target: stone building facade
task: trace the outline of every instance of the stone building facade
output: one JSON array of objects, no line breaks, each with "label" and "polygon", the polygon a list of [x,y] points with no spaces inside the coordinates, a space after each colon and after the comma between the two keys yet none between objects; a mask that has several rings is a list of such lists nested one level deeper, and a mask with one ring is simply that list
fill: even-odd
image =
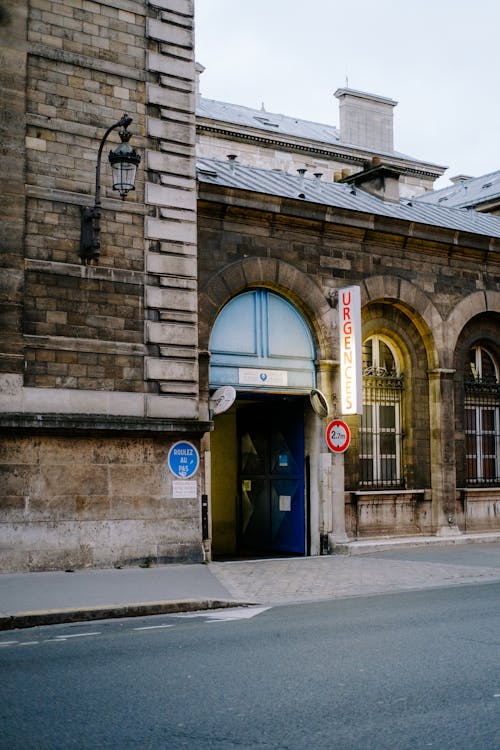
[{"label": "stone building facade", "polygon": [[[197,285],[193,13],[192,0],[52,0],[16,0],[2,4],[1,136],[6,174],[2,207],[2,308],[0,385],[2,501],[0,515],[0,568],[25,570],[111,564],[119,561],[203,559],[199,494],[202,471],[187,498],[175,499],[171,483],[176,480],[165,464],[172,444],[184,439],[196,448],[209,423],[198,396]],[[80,220],[82,207],[93,205],[97,151],[104,132],[125,113],[132,117],[132,142],[143,157],[135,189],[123,203],[111,189],[109,165],[102,162],[101,256],[99,265],[80,264]],[[106,148],[117,146],[117,133],[111,135]]]},{"label": "stone building facade", "polygon": [[339,126],[307,121],[294,117],[204,98],[201,94],[203,66],[197,65],[197,154],[200,158],[229,159],[251,166],[311,176],[315,175],[326,181],[339,181],[381,162],[399,172],[399,196],[408,198],[427,194],[433,190],[434,181],[444,173],[445,167],[429,163],[396,151],[394,147],[394,131],[393,112],[398,103],[386,97],[345,88],[336,89],[335,96],[339,103]]},{"label": "stone building facade", "polygon": [[[299,411],[294,428],[304,436],[298,457],[305,462],[305,517],[300,518],[306,537],[305,551],[313,554],[341,547],[346,540],[380,536],[452,535],[499,529],[500,306],[499,255],[500,225],[495,217],[424,207],[407,200],[396,204],[376,198],[358,187],[306,180],[213,160],[200,162],[198,215],[199,239],[200,347],[211,351],[210,365],[200,369],[201,388],[217,386],[222,372],[239,392],[234,411],[216,418],[212,441],[215,465],[220,466],[233,444],[241,447],[233,459],[234,472],[212,478],[213,542],[215,552],[230,554],[243,542],[258,550],[260,531],[252,534],[252,523],[268,508],[269,538],[282,550],[279,528],[290,508],[279,462],[287,463],[285,443],[292,445],[291,433],[278,428],[285,411]],[[322,423],[310,407],[307,384],[289,387],[285,382],[247,386],[247,367],[263,368],[268,383],[274,368],[284,370],[279,336],[273,339],[272,328],[279,320],[268,313],[270,355],[264,360],[250,349],[262,326],[248,305],[240,316],[236,302],[251,294],[276,295],[293,307],[311,334],[313,384],[324,393],[332,408]],[[363,349],[363,415],[345,416],[353,438],[344,455],[331,455],[324,438],[325,422],[342,414],[339,399],[339,323],[336,309],[340,290],[358,285],[361,294]],[[239,338],[232,337],[223,314],[228,308]],[[267,445],[262,435],[267,420],[276,426]],[[262,454],[267,470],[245,468]],[[264,412],[260,423],[256,421],[259,408]],[[218,335],[219,320],[226,340]],[[289,384],[294,365],[288,363]]]},{"label": "stone building facade", "polygon": [[[455,534],[500,528],[499,332],[500,328],[499,218],[417,202],[444,170],[392,150],[392,99],[339,89],[340,130],[201,99],[197,93],[192,0],[0,0],[2,48],[0,130],[6,164],[1,219],[0,442],[0,570],[33,570],[207,559],[214,555],[327,553],[351,539],[380,535]],[[96,157],[104,132],[126,112],[132,117],[132,143],[142,156],[135,191],[118,201],[105,158],[101,173],[101,244],[99,265],[80,263],[81,208],[93,206]],[[329,452],[324,431],[331,417],[341,416],[338,293],[352,287],[360,288],[362,310],[364,414],[345,417],[353,437],[345,454]],[[193,473],[183,473],[172,458],[196,457]],[[213,394],[222,388],[228,399],[225,412],[216,413]],[[105,148],[115,147],[119,139],[113,131]]]}]

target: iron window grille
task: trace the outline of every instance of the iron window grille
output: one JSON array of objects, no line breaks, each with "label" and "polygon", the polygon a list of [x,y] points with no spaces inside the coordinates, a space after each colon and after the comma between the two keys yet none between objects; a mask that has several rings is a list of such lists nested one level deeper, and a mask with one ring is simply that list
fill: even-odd
[{"label": "iron window grille", "polygon": [[403,375],[397,375],[395,371],[389,372],[384,368],[370,366],[364,369],[363,386],[363,412],[360,423],[360,486],[376,489],[399,488],[404,486],[402,471],[402,443],[401,406],[403,387]]},{"label": "iron window grille", "polygon": [[465,444],[466,484],[470,486],[483,487],[500,485],[500,384],[495,377],[468,377],[465,381]]}]

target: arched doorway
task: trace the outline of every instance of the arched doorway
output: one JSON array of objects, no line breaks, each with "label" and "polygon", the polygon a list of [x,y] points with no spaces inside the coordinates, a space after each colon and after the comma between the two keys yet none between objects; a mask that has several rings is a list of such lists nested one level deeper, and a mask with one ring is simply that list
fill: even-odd
[{"label": "arched doorway", "polygon": [[210,339],[210,389],[231,385],[237,390],[237,399],[229,411],[214,418],[215,429],[211,437],[211,489],[212,551],[215,556],[285,554],[306,555],[308,548],[308,503],[305,440],[306,398],[315,386],[315,348],[310,331],[300,312],[285,298],[269,290],[260,288],[246,291],[230,300],[217,316]]}]

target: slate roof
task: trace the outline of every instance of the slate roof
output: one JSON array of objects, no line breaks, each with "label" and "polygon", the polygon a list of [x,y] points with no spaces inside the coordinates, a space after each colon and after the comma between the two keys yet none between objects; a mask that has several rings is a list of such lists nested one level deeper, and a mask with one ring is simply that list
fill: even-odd
[{"label": "slate roof", "polygon": [[465,179],[457,183],[439,190],[428,193],[418,198],[418,202],[437,204],[450,207],[461,208],[477,206],[500,198],[500,170],[475,178],[473,177]]},{"label": "slate roof", "polygon": [[[350,148],[372,154],[374,150],[352,145],[341,140],[339,129],[334,125],[323,124],[279,114],[266,112],[265,110],[254,109],[240,105],[201,98],[196,110],[196,117],[222,122],[247,128],[257,128],[275,136],[288,136],[304,141],[311,141],[334,147]],[[420,165],[426,163],[412,157],[392,150],[388,155],[396,158],[410,161]],[[438,167],[442,172],[444,167]],[[439,166],[432,163],[432,167]]]},{"label": "slate roof", "polygon": [[367,193],[361,189],[347,184],[323,181],[317,178],[292,174],[279,170],[267,170],[241,164],[208,159],[197,159],[197,175],[199,182],[276,196],[292,198],[314,203],[370,214],[391,217],[399,220],[429,225],[491,237],[500,238],[500,217],[477,212],[473,210],[446,207],[413,199],[406,199],[398,203],[389,203]]},{"label": "slate roof", "polygon": [[275,134],[285,134],[308,140],[315,140],[334,145],[340,144],[340,135],[337,127],[308,121],[279,114],[269,113],[264,110],[254,109],[240,105],[202,98],[196,110],[196,115],[233,124],[262,129]]}]

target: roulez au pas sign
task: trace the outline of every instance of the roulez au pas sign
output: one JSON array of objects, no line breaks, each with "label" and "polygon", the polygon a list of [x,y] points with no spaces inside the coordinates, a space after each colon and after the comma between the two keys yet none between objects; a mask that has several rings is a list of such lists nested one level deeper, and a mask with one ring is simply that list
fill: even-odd
[{"label": "roulez au pas sign", "polygon": [[350,430],[347,424],[343,421],[339,419],[335,419],[328,424],[326,430],[326,442],[330,450],[336,453],[343,453],[349,446],[351,438]]}]

